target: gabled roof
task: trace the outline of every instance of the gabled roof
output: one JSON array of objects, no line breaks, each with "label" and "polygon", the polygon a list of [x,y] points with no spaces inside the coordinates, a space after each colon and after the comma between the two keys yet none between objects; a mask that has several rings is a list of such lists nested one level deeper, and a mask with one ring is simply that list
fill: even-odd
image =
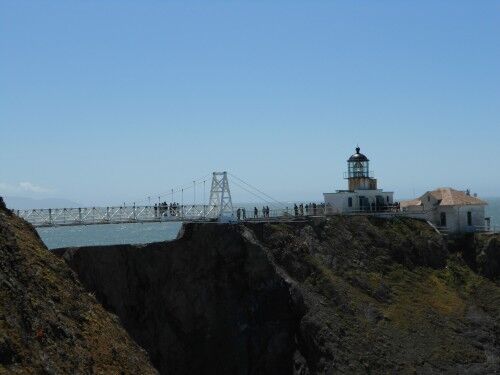
[{"label": "gabled roof", "polygon": [[452,206],[475,205],[486,205],[488,203],[476,197],[468,195],[465,192],[456,190],[448,187],[439,188],[432,191],[428,192],[417,199],[408,201],[401,201],[401,207],[417,206],[421,206],[425,196],[428,194],[437,200],[439,206]]},{"label": "gabled roof", "polygon": [[438,204],[441,206],[446,206],[469,205],[487,205],[486,202],[476,197],[469,195],[462,191],[460,191],[450,188],[439,188],[435,190],[428,193],[436,199],[442,201]]}]

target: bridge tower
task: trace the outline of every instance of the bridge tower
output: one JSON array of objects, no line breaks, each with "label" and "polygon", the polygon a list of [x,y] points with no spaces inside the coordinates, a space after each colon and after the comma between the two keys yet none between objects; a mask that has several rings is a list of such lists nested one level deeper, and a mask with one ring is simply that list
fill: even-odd
[{"label": "bridge tower", "polygon": [[230,219],[233,215],[233,208],[231,195],[228,181],[227,172],[213,172],[213,176],[212,181],[210,195],[209,206],[208,204],[209,211],[207,216],[222,219],[226,218]]}]

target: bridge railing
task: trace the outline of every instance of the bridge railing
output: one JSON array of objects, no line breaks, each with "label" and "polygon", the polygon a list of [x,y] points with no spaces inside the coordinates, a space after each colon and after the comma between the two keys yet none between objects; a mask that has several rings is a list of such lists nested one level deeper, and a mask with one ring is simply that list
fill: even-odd
[{"label": "bridge railing", "polygon": [[[192,221],[201,220],[216,220],[219,216],[220,208],[219,206],[197,205],[186,205],[182,206],[179,206],[173,209],[161,210],[162,221],[184,221],[188,220]],[[268,213],[264,214],[261,208],[255,215],[254,210],[249,208],[244,210],[240,208],[239,216],[240,220],[251,219],[276,218],[281,217],[293,217],[292,211],[294,210],[284,208],[282,209],[270,209]],[[233,208],[232,212],[227,212],[226,215],[231,216],[234,220],[238,220],[238,208]]]},{"label": "bridge railing", "polygon": [[[206,221],[215,220],[219,217],[220,207],[204,205],[185,205],[171,206],[158,205],[154,206],[120,206],[76,208],[17,210],[18,215],[37,227],[48,226],[83,225],[100,224],[146,222],[173,221]],[[304,206],[297,205],[296,211],[293,203],[288,206],[270,208],[269,213],[264,214],[262,207],[258,208],[256,216],[253,208],[245,207],[245,212],[240,208],[239,220],[250,220],[257,219],[262,220],[277,219],[290,219],[303,217],[326,216],[341,214],[331,206],[321,204]],[[369,210],[352,211],[341,213],[345,215],[355,215],[359,214],[385,216],[411,216],[425,218],[426,212],[406,212],[398,211],[396,207],[381,207],[373,211]],[[234,207],[233,211],[229,214],[234,220],[238,219],[238,207]]]},{"label": "bridge railing", "polygon": [[79,225],[107,223],[122,223],[156,221],[160,221],[161,218],[154,206],[118,206],[114,207],[99,207],[77,208],[43,209],[17,210],[16,214],[36,226]]}]

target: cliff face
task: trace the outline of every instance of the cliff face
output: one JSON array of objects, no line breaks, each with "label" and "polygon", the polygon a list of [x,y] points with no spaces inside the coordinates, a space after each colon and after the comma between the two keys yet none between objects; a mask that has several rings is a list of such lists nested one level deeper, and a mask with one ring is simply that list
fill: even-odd
[{"label": "cliff face", "polygon": [[56,250],[77,273],[83,283],[105,307],[118,315],[129,333],[150,355],[152,361],[162,374],[214,373],[218,374],[319,374],[340,372],[355,373],[492,373],[500,367],[500,289],[495,283],[472,272],[458,254],[450,255],[440,236],[424,223],[413,220],[385,220],[363,217],[337,217],[325,220],[279,224],[228,225],[208,224],[190,224],[185,226],[181,238],[176,241],[139,246],[114,246]]},{"label": "cliff face", "polygon": [[448,242],[451,251],[462,255],[467,264],[476,272],[496,282],[500,282],[500,234],[472,233],[452,236]]},{"label": "cliff face", "polygon": [[294,329],[297,323],[292,309],[288,287],[249,230],[238,226],[207,224],[186,226],[183,238],[177,242],[151,244],[146,246],[112,246],[104,248],[84,248],[66,251],[63,255],[89,290],[94,291],[101,303],[120,317],[124,326],[140,345],[147,350],[152,361],[161,373],[179,374],[225,373],[229,374],[246,373],[247,368],[256,373],[290,373],[295,344]]},{"label": "cliff face", "polygon": [[147,355],[128,335],[119,324],[117,319],[104,310],[100,304],[82,287],[69,267],[59,258],[47,250],[32,227],[6,210],[0,197],[0,373],[76,374],[93,373],[153,374],[157,371],[150,365]]}]

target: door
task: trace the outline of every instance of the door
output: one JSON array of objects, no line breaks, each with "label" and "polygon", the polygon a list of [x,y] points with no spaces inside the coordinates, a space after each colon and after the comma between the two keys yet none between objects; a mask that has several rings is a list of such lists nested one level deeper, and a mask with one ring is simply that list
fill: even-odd
[{"label": "door", "polygon": [[440,225],[441,227],[445,227],[447,226],[446,219],[446,213],[442,212],[440,215]]}]

